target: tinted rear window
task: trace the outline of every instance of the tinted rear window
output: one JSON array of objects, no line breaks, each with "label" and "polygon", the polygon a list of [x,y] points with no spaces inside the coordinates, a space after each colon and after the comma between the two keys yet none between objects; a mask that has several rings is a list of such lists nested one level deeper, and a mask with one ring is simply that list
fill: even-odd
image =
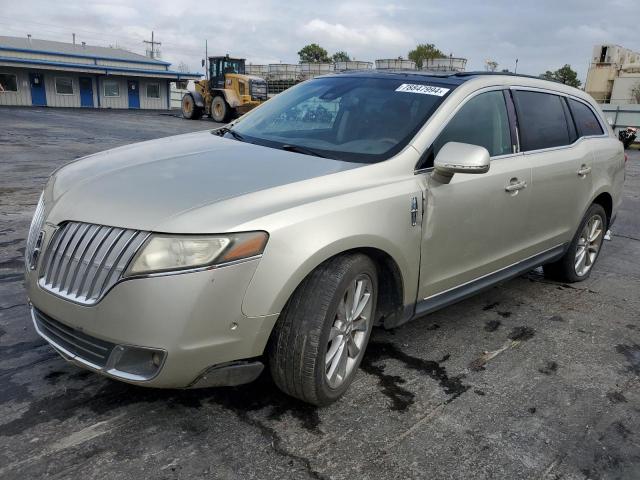
[{"label": "tinted rear window", "polygon": [[592,110],[586,105],[581,102],[571,99],[569,99],[569,103],[572,114],[577,127],[579,136],[600,135],[604,133],[601,126]]},{"label": "tinted rear window", "polygon": [[545,93],[528,91],[514,91],[514,97],[520,130],[521,150],[526,151],[569,145],[572,141],[563,105],[563,98],[559,96]]}]

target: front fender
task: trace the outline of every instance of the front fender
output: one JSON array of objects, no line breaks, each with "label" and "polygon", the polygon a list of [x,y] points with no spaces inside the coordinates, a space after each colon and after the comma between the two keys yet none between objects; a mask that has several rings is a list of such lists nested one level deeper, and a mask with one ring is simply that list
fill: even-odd
[{"label": "front fender", "polygon": [[266,228],[270,237],[262,259],[247,289],[243,302],[243,313],[250,317],[269,315],[281,312],[288,299],[306,276],[325,260],[346,251],[364,248],[373,248],[386,253],[394,260],[401,274],[404,287],[404,305],[415,303],[418,282],[421,230],[421,221],[414,227],[411,223],[410,209],[412,196],[422,197],[414,179],[394,185],[355,193],[325,200],[319,205],[306,205],[286,211],[271,220],[272,228]]},{"label": "front fender", "polygon": [[187,93],[191,95],[194,101],[195,105],[203,109],[205,105],[203,96],[198,92],[196,91],[195,91]]}]

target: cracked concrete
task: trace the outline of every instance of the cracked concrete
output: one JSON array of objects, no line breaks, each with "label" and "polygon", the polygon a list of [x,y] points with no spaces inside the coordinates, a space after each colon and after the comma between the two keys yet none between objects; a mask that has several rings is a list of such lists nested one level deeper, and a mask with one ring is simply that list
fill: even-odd
[{"label": "cracked concrete", "polygon": [[[376,330],[356,382],[341,402],[318,410],[284,396],[265,378],[244,387],[186,391],[148,390],[112,381],[67,364],[32,330],[22,283],[23,245],[32,212],[44,182],[53,169],[76,157],[126,143],[211,127],[212,123],[144,113],[0,108],[0,478],[195,479],[199,478],[286,479],[508,478],[513,479],[640,479],[640,152],[630,152],[624,202],[611,241],[607,243],[590,280],[580,284],[568,285],[547,281],[536,271],[392,331]],[[500,349],[500,353],[475,370],[473,361]]]}]

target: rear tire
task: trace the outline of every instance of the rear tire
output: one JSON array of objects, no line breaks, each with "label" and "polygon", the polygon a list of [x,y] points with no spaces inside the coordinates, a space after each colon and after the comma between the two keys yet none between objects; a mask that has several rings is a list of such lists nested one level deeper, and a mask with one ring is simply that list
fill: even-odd
[{"label": "rear tire", "polygon": [[574,237],[563,257],[557,261],[543,266],[545,277],[552,279],[571,283],[586,280],[590,275],[593,267],[600,253],[607,228],[607,216],[603,206],[593,203],[584,216]]},{"label": "rear tire", "polygon": [[203,113],[202,108],[197,106],[193,97],[191,94],[184,94],[181,104],[182,114],[184,118],[188,119],[197,120],[201,118]]},{"label": "rear tire", "polygon": [[269,363],[272,377],[279,388],[286,393],[303,401],[319,406],[329,405],[343,395],[355,377],[369,339],[374,321],[378,288],[376,267],[369,257],[362,254],[348,254],[335,257],[325,262],[310,274],[296,290],[285,307],[273,331],[268,350]]},{"label": "rear tire", "polygon": [[221,123],[225,123],[229,120],[231,113],[231,107],[227,103],[225,99],[220,95],[218,95],[213,98],[211,106],[211,115],[214,121]]}]

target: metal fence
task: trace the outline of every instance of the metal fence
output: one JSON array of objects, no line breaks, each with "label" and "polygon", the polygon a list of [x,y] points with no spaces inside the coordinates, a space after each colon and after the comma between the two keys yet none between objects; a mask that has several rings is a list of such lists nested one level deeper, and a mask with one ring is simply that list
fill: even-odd
[{"label": "metal fence", "polygon": [[640,104],[626,104],[622,105],[600,104],[601,107],[609,123],[616,132],[621,128],[632,127],[640,127]]}]

